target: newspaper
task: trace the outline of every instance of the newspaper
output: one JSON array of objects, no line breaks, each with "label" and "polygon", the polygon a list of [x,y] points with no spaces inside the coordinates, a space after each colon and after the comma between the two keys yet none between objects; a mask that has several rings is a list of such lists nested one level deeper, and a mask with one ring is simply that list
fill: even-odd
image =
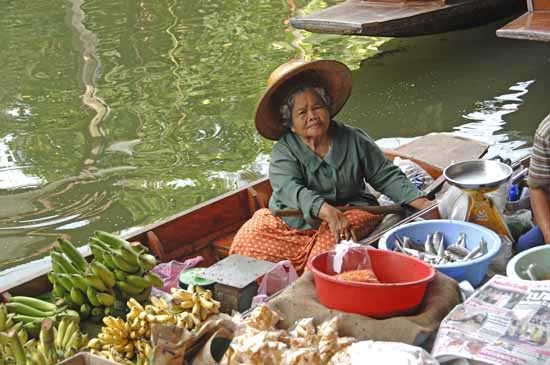
[{"label": "newspaper", "polygon": [[487,364],[528,365],[550,365],[550,281],[518,281],[500,275],[496,275],[462,304],[455,307],[442,322],[433,347],[432,354],[438,361],[444,362],[456,359],[466,359],[476,363]]}]

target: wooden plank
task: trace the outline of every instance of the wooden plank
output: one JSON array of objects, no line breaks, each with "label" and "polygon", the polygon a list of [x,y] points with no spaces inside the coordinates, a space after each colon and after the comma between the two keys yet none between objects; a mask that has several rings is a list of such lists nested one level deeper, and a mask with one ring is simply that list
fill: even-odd
[{"label": "wooden plank", "polygon": [[497,36],[505,38],[532,40],[550,42],[550,10],[548,11],[540,11],[528,12],[497,30]]},{"label": "wooden plank", "polygon": [[525,0],[449,0],[445,2],[435,1],[409,2],[405,1],[399,2],[349,0],[345,2],[304,16],[292,18],[289,22],[296,28],[318,33],[331,33],[335,34],[402,37],[438,33],[480,25],[524,11],[525,7]]},{"label": "wooden plank", "polygon": [[550,0],[532,0],[533,11],[537,11],[539,10],[546,11],[550,11]]},{"label": "wooden plank", "polygon": [[398,147],[394,150],[400,154],[413,156],[417,159],[428,163],[442,170],[452,163],[468,160],[476,159],[485,154],[489,146],[482,142],[445,133],[432,133],[419,138],[411,142]]}]

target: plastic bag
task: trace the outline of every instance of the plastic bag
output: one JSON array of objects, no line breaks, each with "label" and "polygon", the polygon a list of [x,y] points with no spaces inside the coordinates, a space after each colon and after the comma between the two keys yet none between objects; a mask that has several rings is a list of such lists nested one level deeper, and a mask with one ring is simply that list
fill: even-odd
[{"label": "plastic bag", "polygon": [[342,241],[336,245],[334,250],[329,252],[327,259],[327,274],[333,275],[342,280],[350,281],[371,282],[378,283],[379,281],[372,269],[371,261],[368,252],[368,248],[359,244],[349,241]]},{"label": "plastic bag", "polygon": [[437,365],[440,363],[423,349],[419,347],[397,342],[369,341],[361,341],[353,344],[342,351],[334,355],[328,365],[356,365],[365,364],[365,358],[369,363],[376,364],[409,365]]},{"label": "plastic bag", "polygon": [[269,272],[265,274],[258,289],[257,295],[253,298],[252,305],[253,306],[257,305],[263,302],[271,295],[285,288],[299,278],[293,266],[289,260],[284,260],[277,263]]},{"label": "plastic bag", "polygon": [[421,190],[433,183],[433,178],[421,167],[416,163],[412,161],[407,159],[403,159],[399,157],[395,157],[393,161],[394,165],[398,166],[400,169],[407,177],[417,188]]},{"label": "plastic bag", "polygon": [[204,260],[202,256],[199,256],[194,258],[186,260],[183,263],[175,260],[166,263],[162,263],[156,266],[152,271],[159,275],[162,279],[164,284],[161,290],[169,293],[171,288],[176,287],[174,288],[179,288],[179,274],[183,271],[194,267]]}]

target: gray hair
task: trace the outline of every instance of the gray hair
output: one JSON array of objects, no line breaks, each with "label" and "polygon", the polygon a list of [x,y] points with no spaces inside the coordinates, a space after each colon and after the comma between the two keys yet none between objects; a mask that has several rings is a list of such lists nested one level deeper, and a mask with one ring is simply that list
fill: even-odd
[{"label": "gray hair", "polygon": [[332,101],[329,94],[326,89],[322,87],[312,86],[304,84],[300,84],[295,87],[283,101],[280,107],[280,111],[281,117],[283,121],[283,125],[288,128],[292,128],[292,110],[294,106],[295,97],[309,89],[315,91],[319,96],[326,107],[331,111]]}]

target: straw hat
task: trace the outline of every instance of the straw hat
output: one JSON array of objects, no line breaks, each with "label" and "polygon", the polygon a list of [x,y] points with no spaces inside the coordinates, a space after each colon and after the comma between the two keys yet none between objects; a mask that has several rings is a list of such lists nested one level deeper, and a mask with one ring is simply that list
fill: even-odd
[{"label": "straw hat", "polygon": [[280,104],[285,93],[290,90],[294,81],[307,76],[310,71],[317,78],[316,82],[320,84],[326,89],[330,96],[332,101],[331,110],[331,117],[337,114],[345,104],[351,93],[352,79],[350,70],[347,66],[340,62],[331,60],[322,60],[307,62],[295,59],[281,65],[272,72],[268,80],[268,87],[260,100],[256,109],[255,118],[255,126],[259,133],[264,137],[273,140],[279,140],[289,129],[283,125],[283,121],[280,114]]}]

